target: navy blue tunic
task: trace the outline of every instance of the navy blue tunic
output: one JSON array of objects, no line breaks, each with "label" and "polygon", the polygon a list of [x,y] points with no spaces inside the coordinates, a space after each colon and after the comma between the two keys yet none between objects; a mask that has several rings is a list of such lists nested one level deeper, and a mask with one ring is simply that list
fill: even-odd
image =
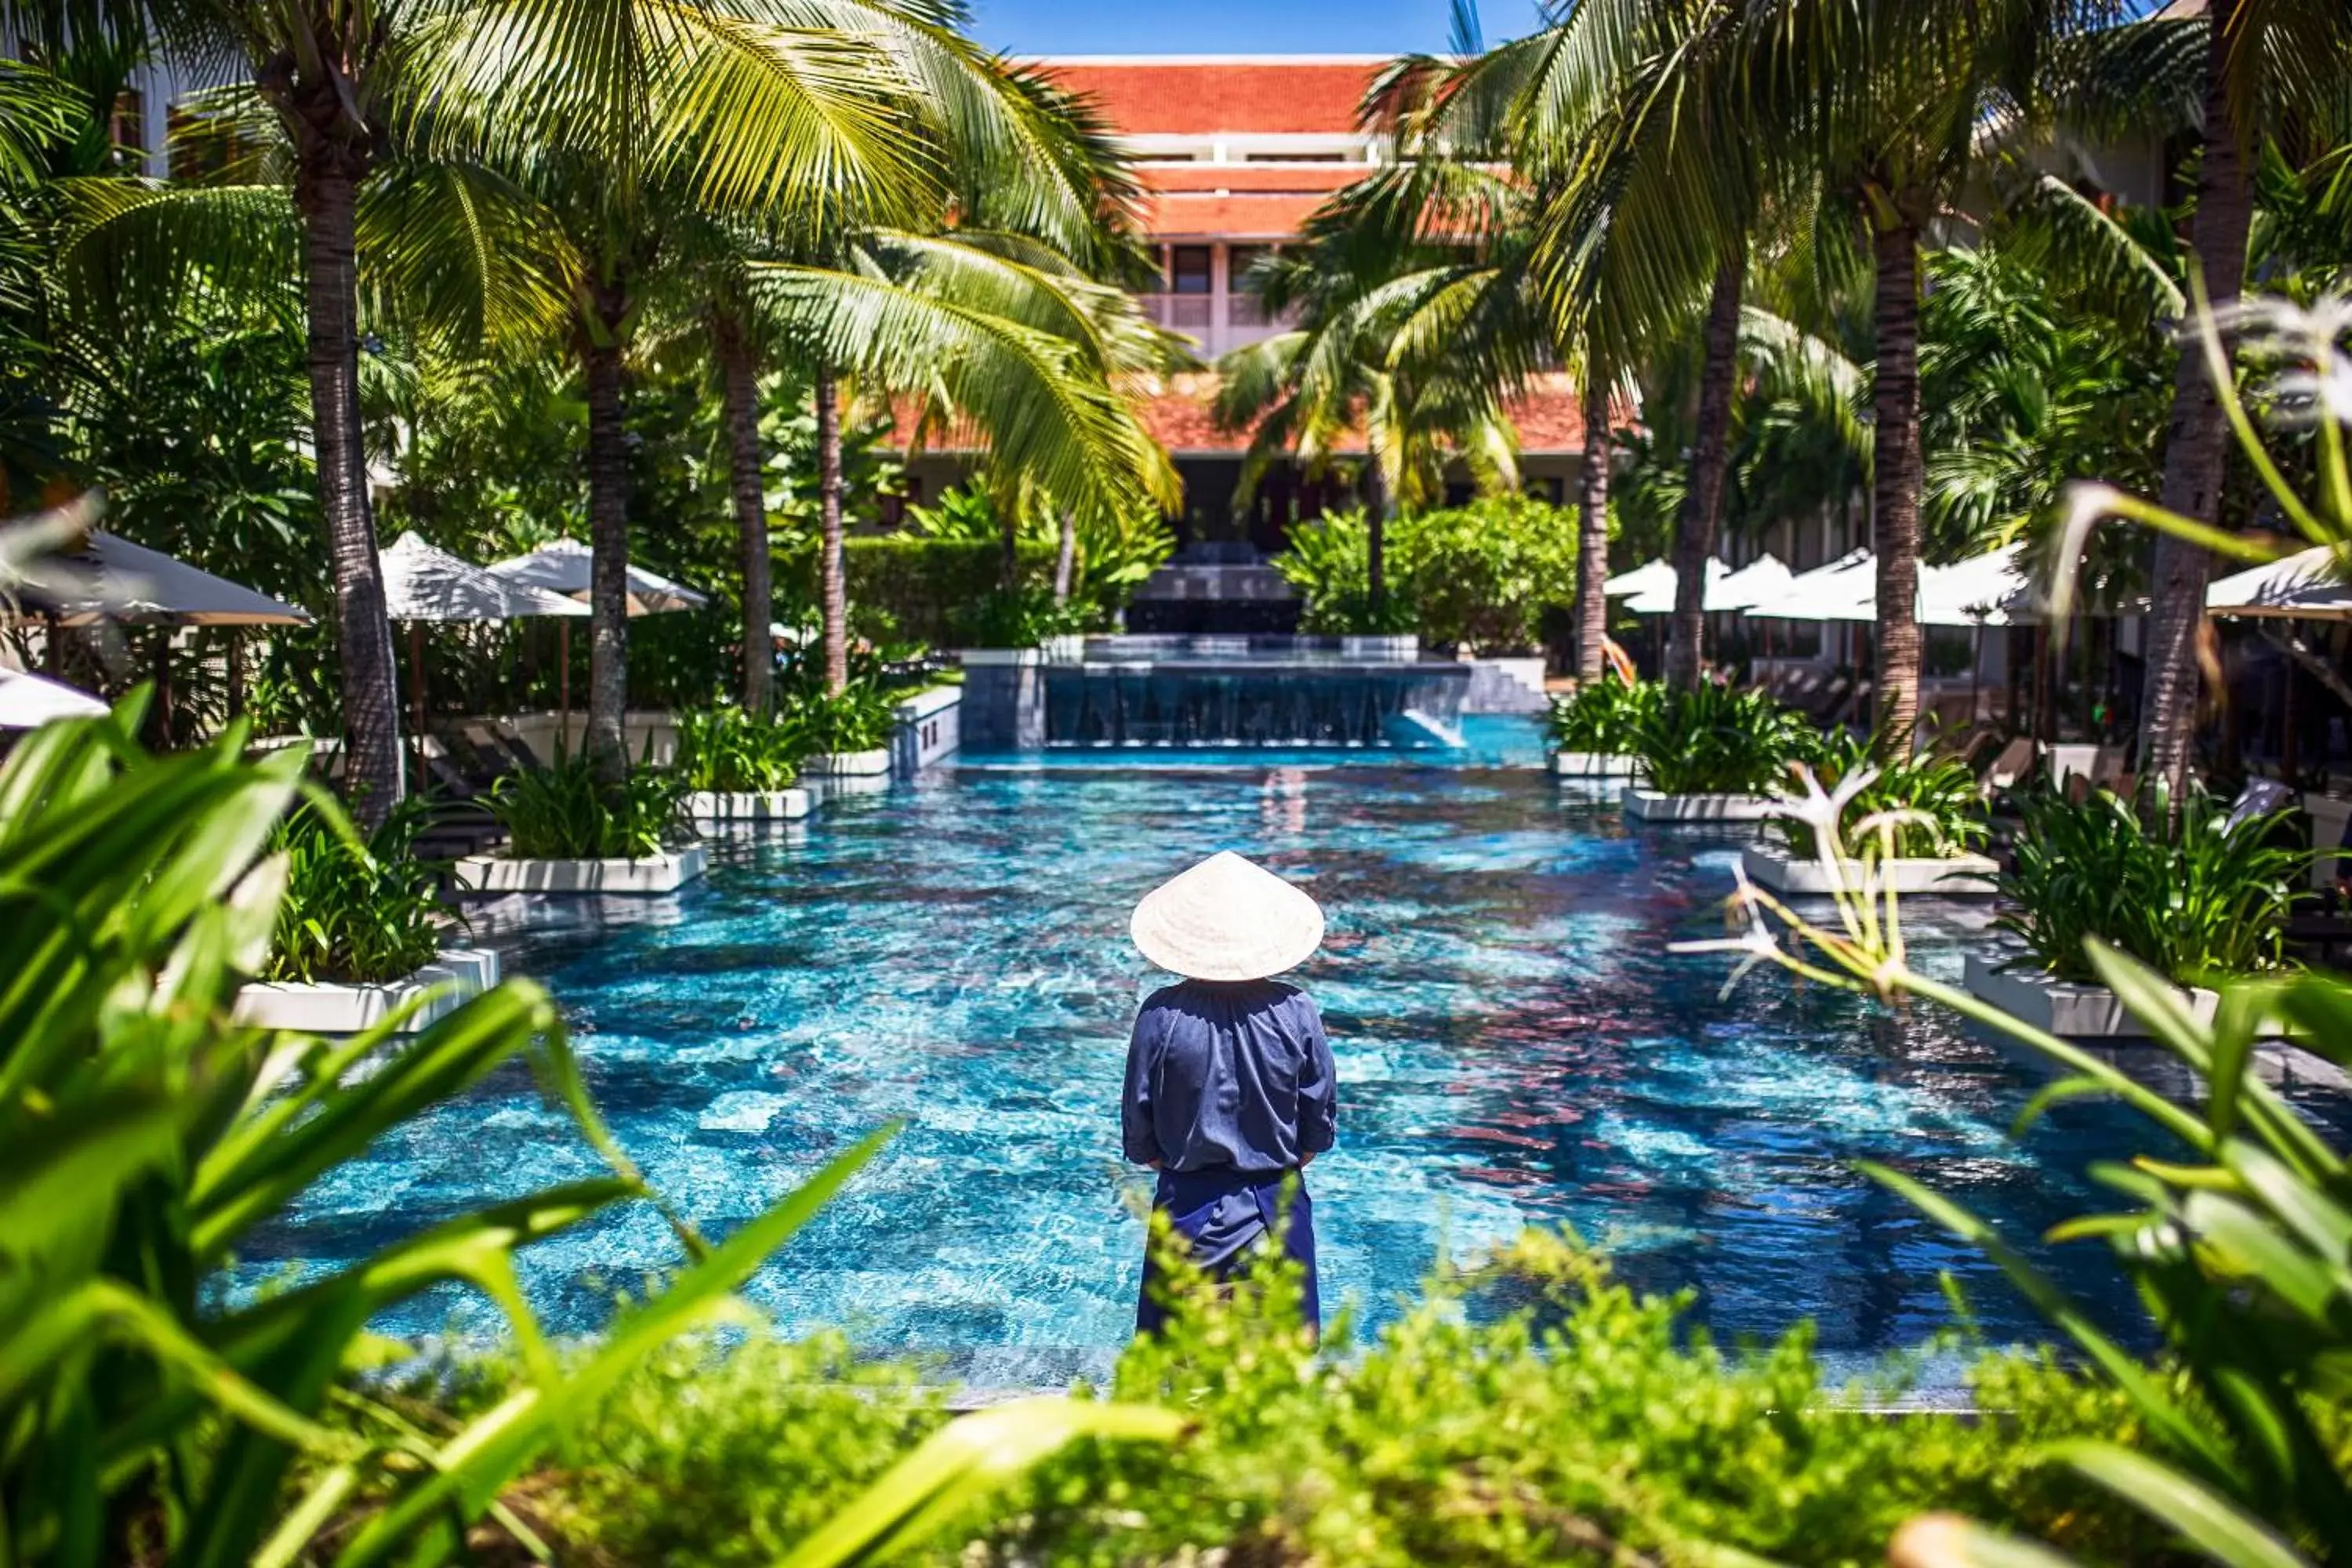
[{"label": "navy blue tunic", "polygon": [[1187,980],[1153,993],[1138,1015],[1129,1046],[1122,1120],[1125,1153],[1129,1160],[1181,1173],[1223,1167],[1244,1173],[1276,1173],[1297,1168],[1304,1156],[1331,1148],[1336,1128],[1334,1064],[1318,1010],[1300,989],[1273,980],[1220,983]]},{"label": "navy blue tunic", "polygon": [[[1237,1266],[1262,1237],[1277,1234],[1284,1249],[1305,1271],[1304,1313],[1310,1327],[1320,1324],[1311,1200],[1297,1173],[1307,1157],[1332,1147],[1336,1131],[1335,1068],[1318,1011],[1302,991],[1276,982],[1216,983],[1189,980],[1154,993],[1139,1014],[1130,1042],[1122,1112],[1123,1150],[1130,1160],[1160,1167],[1154,1206],[1166,1212],[1197,1263],[1219,1276]],[[1138,1311],[1138,1331],[1154,1332],[1164,1320],[1155,1261],[1149,1257]]]}]

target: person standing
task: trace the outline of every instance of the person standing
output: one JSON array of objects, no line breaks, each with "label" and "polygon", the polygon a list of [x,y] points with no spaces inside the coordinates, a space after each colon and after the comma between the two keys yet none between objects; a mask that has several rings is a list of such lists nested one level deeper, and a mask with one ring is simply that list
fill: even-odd
[{"label": "person standing", "polygon": [[[1318,1010],[1302,990],[1271,978],[1305,962],[1322,942],[1324,915],[1311,896],[1236,853],[1223,851],[1168,881],[1141,900],[1131,918],[1131,939],[1150,962],[1184,978],[1148,997],[1136,1018],[1129,1049],[1121,1117],[1123,1151],[1129,1160],[1159,1172],[1154,1201],[1197,1264],[1215,1277],[1225,1278],[1264,1245],[1277,1244],[1305,1269],[1304,1313],[1310,1328],[1320,1330],[1312,1204],[1302,1176],[1307,1164],[1335,1143],[1337,1108],[1334,1061]],[[1166,1320],[1159,1267],[1148,1251],[1136,1321],[1139,1333],[1155,1332]]]}]

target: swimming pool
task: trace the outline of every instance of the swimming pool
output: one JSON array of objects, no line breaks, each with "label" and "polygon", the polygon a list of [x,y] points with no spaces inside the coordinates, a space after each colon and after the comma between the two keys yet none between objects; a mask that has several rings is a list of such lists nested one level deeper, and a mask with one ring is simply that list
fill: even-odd
[{"label": "swimming pool", "polygon": [[[1714,930],[1738,839],[1726,831],[1637,828],[1527,768],[1423,764],[1393,755],[1068,754],[972,759],[880,795],[833,801],[804,828],[719,845],[706,885],[604,915],[551,900],[509,952],[509,967],[545,982],[566,1010],[599,1104],[654,1183],[702,1226],[723,1233],[875,1126],[904,1118],[905,1134],[759,1278],[751,1293],[794,1329],[836,1324],[872,1349],[934,1351],[977,1382],[1052,1382],[1104,1363],[1130,1327],[1145,1178],[1118,1163],[1115,1112],[1128,1018],[1158,978],[1125,938],[1126,913],[1149,887],[1216,847],[1236,847],[1309,886],[1329,913],[1327,948],[1301,974],[1328,1018],[1343,1080],[1340,1146],[1314,1170],[1328,1304],[1349,1297],[1376,1321],[1445,1253],[1463,1257],[1527,1224],[1572,1223],[1643,1286],[1696,1289],[1695,1317],[1722,1335],[1776,1332],[1811,1315],[1825,1352],[1851,1356],[1912,1345],[1949,1320],[1938,1274],[1957,1276],[1993,1339],[2040,1335],[2040,1324],[1979,1259],[1850,1167],[1869,1157],[1917,1174],[2022,1237],[2087,1204],[2086,1163],[2124,1152],[2130,1121],[2110,1108],[2070,1106],[2019,1145],[2004,1129],[2039,1075],[1926,1006],[1896,1012],[1763,972],[1724,998],[1722,958],[1668,954],[1669,941]],[[594,1168],[518,1071],[425,1117],[343,1170],[239,1263],[233,1289],[308,1264],[350,1260],[425,1222]],[[657,1216],[635,1209],[526,1254],[527,1283],[553,1328],[583,1332],[677,1253]],[[1920,901],[1911,928],[1925,968],[1954,977],[1985,917]],[[387,1327],[411,1334],[470,1331],[491,1318],[454,1293],[412,1305]],[[2089,1297],[2116,1297],[2100,1251],[2078,1246],[2048,1256],[2061,1278]],[[1526,760],[1533,732],[1490,725],[1471,737],[1482,761]]]}]

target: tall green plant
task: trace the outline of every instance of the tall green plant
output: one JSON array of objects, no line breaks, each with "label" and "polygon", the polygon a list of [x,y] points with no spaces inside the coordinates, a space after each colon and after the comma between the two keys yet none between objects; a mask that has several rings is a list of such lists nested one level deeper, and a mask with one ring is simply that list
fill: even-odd
[{"label": "tall green plant", "polygon": [[1622,680],[1608,676],[1581,683],[1573,694],[1553,699],[1549,725],[1551,742],[1561,752],[1612,755],[1631,755],[1664,698],[1665,688],[1659,682]]},{"label": "tall green plant", "polygon": [[2075,802],[2045,786],[2022,793],[2013,868],[1995,880],[2007,907],[1995,924],[2024,942],[2030,962],[2064,980],[2095,983],[2085,943],[2095,938],[2181,983],[2277,967],[2283,962],[2284,925],[2297,895],[2294,882],[2308,863],[2308,854],[2279,842],[2285,813],[2233,816],[2228,805],[2192,785],[2175,809],[2137,810],[2132,803],[2103,791]]},{"label": "tall green plant", "polygon": [[[1996,1227],[1908,1173],[1871,1166],[1869,1173],[1992,1260],[2135,1410],[2137,1439],[2077,1438],[2051,1444],[2040,1455],[2143,1512],[2195,1554],[2233,1568],[2295,1568],[2340,1561],[2352,1534],[2352,1448],[2344,1417],[2352,1355],[2352,1194],[2347,1152],[2265,1084],[2255,1068],[2255,1047],[2265,1035],[2290,1031],[2299,1046],[2338,1066],[2352,1064],[2352,983],[2320,975],[2222,980],[2212,1022],[2199,1023],[2166,974],[2092,937],[2080,949],[2082,970],[2114,990],[2154,1041],[2188,1068],[2198,1092],[2176,1101],[2108,1059],[2032,1026],[1908,964],[1894,894],[1838,894],[1838,921],[1817,925],[1744,881],[1734,904],[1748,929],[1730,940],[1684,944],[1683,951],[1723,950],[1833,985],[1935,1001],[2003,1034],[2060,1069],[2019,1116],[2021,1136],[2053,1105],[2093,1098],[2116,1101],[2143,1121],[2149,1153],[2090,1173],[2121,1205],[2069,1220],[2051,1232],[2058,1243],[2105,1243],[2162,1335],[2163,1359],[2147,1363]],[[2055,1568],[2066,1560],[2047,1549],[1948,1517],[1916,1521],[1895,1545],[1895,1560],[1950,1568],[1971,1564]],[[1836,859],[1852,858],[1832,816],[1822,816]]]},{"label": "tall green plant", "polygon": [[[624,1310],[595,1346],[559,1358],[525,1300],[513,1254],[647,1191],[593,1111],[556,1011],[536,986],[509,982],[412,1037],[381,1028],[341,1043],[268,1036],[227,1022],[236,990],[264,960],[288,871],[268,839],[303,785],[299,748],[247,762],[241,725],[202,750],[151,757],[136,745],[143,694],[106,719],[50,724],[23,741],[0,775],[0,1552],[10,1563],[75,1568],[116,1563],[428,1564],[468,1554],[468,1531],[501,1529],[530,1551],[539,1539],[499,1498],[505,1488],[663,1344],[749,1312],[733,1292],[887,1141],[889,1129],[864,1140],[730,1237],[710,1243],[677,1223],[687,1261],[667,1289]],[[612,1173],[425,1225],[366,1258],[257,1301],[223,1303],[206,1280],[252,1237],[374,1141],[520,1058]],[[1170,1438],[1179,1419],[1153,1411],[1045,1399],[947,1426],[801,1545],[802,1568],[862,1562],[913,1543],[979,1494],[1078,1434]],[[521,1373],[496,1403],[443,1428],[424,1429],[347,1379],[383,1353],[365,1326],[385,1309],[446,1283],[478,1290],[506,1316]]]},{"label": "tall green plant", "polygon": [[676,748],[670,769],[684,788],[694,791],[768,792],[786,788],[794,778],[796,732],[786,721],[733,707],[723,707],[705,710],[678,712],[675,717]]},{"label": "tall green plant", "polygon": [[1822,737],[1806,716],[1756,689],[1738,689],[1704,681],[1693,689],[1669,690],[1646,708],[1634,726],[1633,752],[1642,760],[1652,788],[1665,795],[1748,794],[1771,791],[1787,782],[1790,763],[1813,761],[1821,751]]},{"label": "tall green plant", "polygon": [[641,764],[616,781],[606,778],[588,753],[559,755],[551,765],[504,776],[494,787],[486,804],[510,837],[507,853],[518,858],[646,858],[658,855],[667,844],[692,837],[692,827],[680,810],[687,784],[676,772]]},{"label": "tall green plant", "polygon": [[377,984],[404,977],[435,957],[449,921],[436,895],[436,868],[415,857],[415,844],[430,815],[425,802],[403,801],[364,841],[354,836],[334,813],[307,804],[291,813],[271,836],[269,849],[285,859],[285,892],[278,908],[265,980]]}]

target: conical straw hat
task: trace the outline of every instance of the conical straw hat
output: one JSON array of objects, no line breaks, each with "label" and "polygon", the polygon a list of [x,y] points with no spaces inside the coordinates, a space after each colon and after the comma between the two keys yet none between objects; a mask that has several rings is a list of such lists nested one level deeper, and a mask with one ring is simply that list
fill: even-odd
[{"label": "conical straw hat", "polygon": [[1212,981],[1240,981],[1268,977],[1297,966],[1313,953],[1322,940],[1325,918],[1311,896],[1238,854],[1223,850],[1152,890],[1136,907],[1129,928],[1136,945],[1154,964],[1186,977]]}]

